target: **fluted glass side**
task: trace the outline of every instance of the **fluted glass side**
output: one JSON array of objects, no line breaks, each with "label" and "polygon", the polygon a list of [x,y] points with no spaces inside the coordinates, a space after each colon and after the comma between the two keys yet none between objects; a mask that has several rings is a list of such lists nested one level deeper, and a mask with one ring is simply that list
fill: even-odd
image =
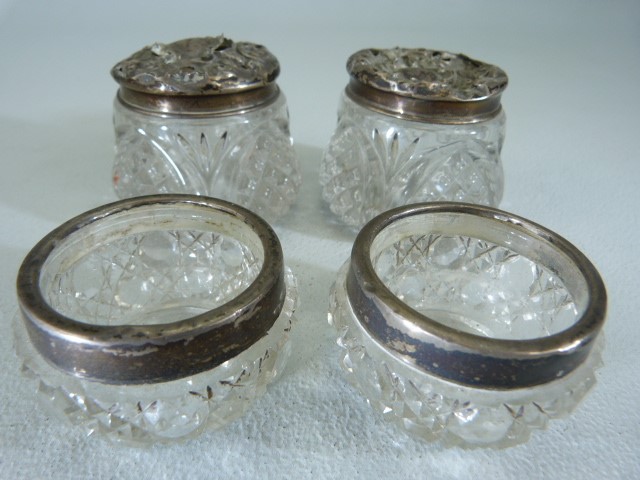
[{"label": "fluted glass side", "polygon": [[472,124],[444,125],[399,119],[363,108],[343,94],[338,115],[338,124],[323,157],[320,178],[323,197],[333,213],[351,226],[361,226],[377,214],[394,207],[423,201],[458,201],[493,206],[499,205],[503,191],[503,173],[500,155],[505,135],[506,118],[503,111],[490,120]]},{"label": "fluted glass side", "polygon": [[182,117],[147,114],[126,107],[116,98],[114,105],[114,123],[116,140],[113,185],[119,198],[161,193],[187,193],[212,196],[237,203],[271,220],[284,214],[294,202],[301,184],[300,172],[289,131],[289,120],[285,97],[281,92],[274,103],[241,114],[213,117]]}]

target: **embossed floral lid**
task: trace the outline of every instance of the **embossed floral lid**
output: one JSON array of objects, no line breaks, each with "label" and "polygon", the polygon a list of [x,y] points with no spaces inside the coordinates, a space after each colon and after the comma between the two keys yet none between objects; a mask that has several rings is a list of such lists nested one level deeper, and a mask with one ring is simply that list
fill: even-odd
[{"label": "embossed floral lid", "polygon": [[262,45],[246,42],[236,42],[223,36],[190,38],[167,44],[155,43],[140,50],[115,65],[111,71],[113,77],[122,87],[143,93],[163,95],[215,95],[236,93],[263,87],[274,82],[279,73],[279,64],[277,58]]},{"label": "embossed floral lid", "polygon": [[155,43],[140,50],[114,66],[110,72],[119,85],[118,98],[123,104],[141,111],[156,114],[186,116],[215,116],[235,114],[265,105],[276,99],[280,92],[275,82],[280,70],[277,58],[262,45],[246,42],[236,42],[223,36],[184,39],[168,44]]},{"label": "embossed floral lid", "polygon": [[352,80],[346,91],[352,99],[368,107],[396,116],[449,123],[464,123],[468,121],[479,121],[494,115],[500,110],[500,96],[508,84],[508,76],[499,67],[473,59],[465,55],[422,48],[396,48],[389,49],[364,49],[353,54],[347,61],[347,68]]}]

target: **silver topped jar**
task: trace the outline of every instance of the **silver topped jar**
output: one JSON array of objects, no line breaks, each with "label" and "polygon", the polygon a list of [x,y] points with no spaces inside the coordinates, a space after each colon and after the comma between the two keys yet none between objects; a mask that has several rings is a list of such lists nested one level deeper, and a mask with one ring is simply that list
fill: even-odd
[{"label": "silver topped jar", "polygon": [[394,48],[390,49],[367,49],[356,52],[348,59],[347,66],[351,79],[342,96],[338,114],[338,124],[323,158],[320,175],[324,198],[331,210],[347,224],[358,227],[379,213],[390,208],[416,202],[447,200],[497,206],[503,194],[503,174],[500,156],[505,134],[505,116],[499,100],[508,82],[507,75],[498,67],[475,60],[461,54],[418,48]]},{"label": "silver topped jar", "polygon": [[120,198],[159,193],[186,193],[214,196],[236,202],[270,219],[283,215],[294,201],[302,182],[289,131],[288,111],[285,98],[275,82],[280,70],[278,60],[264,46],[246,42],[235,42],[223,36],[185,39],[168,44],[156,43],[137,52],[114,66],[111,73],[120,86],[114,104],[114,120],[116,147],[113,182],[116,193]]}]

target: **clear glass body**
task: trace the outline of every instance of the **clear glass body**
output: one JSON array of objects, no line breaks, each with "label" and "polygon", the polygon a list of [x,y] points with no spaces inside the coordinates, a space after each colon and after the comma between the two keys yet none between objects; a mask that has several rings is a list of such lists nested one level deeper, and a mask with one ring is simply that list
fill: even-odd
[{"label": "clear glass body", "polygon": [[[561,275],[547,267],[542,258],[558,266],[568,262],[552,252],[548,247],[533,249],[539,257],[529,257],[507,247],[478,238],[450,234],[422,235],[413,233],[425,225],[425,219],[418,216],[397,223],[383,231],[372,244],[371,260],[378,277],[393,294],[414,309],[438,322],[462,331],[485,337],[518,340],[538,338],[561,332],[576,322],[584,307],[584,284],[575,268],[560,268]],[[505,447],[526,441],[533,429],[544,428],[549,420],[569,414],[595,383],[595,369],[601,366],[602,334],[598,339],[586,361],[570,374],[553,381],[532,387],[502,390],[466,386],[440,378],[410,363],[370,334],[355,315],[346,292],[347,262],[340,271],[330,297],[329,323],[338,331],[338,343],[343,349],[341,364],[351,383],[365,396],[378,415],[427,440],[440,440],[446,445]],[[479,228],[472,216],[463,221],[470,229]],[[442,228],[453,223],[443,216]]]},{"label": "clear glass body", "polygon": [[500,155],[505,135],[506,118],[503,111],[490,120],[472,124],[444,125],[399,119],[364,108],[343,94],[338,114],[338,124],[323,157],[320,178],[323,189],[322,194],[330,209],[347,224],[359,227],[381,212],[397,206],[426,201],[457,201],[493,206],[498,206],[503,194],[503,173]]},{"label": "clear glass body", "polygon": [[[197,209],[168,207],[155,207],[105,218],[72,234],[59,244],[43,265],[40,276],[40,288],[46,300],[57,312],[83,323],[103,325],[139,325],[160,324],[189,318],[222,305],[246,290],[257,276],[264,262],[264,252],[260,238],[239,219],[231,219],[222,212],[200,219]],[[146,384],[116,385],[76,377],[57,368],[46,361],[32,345],[21,317],[15,323],[16,349],[23,362],[23,372],[37,380],[37,392],[44,405],[53,413],[83,427],[91,434],[105,434],[110,440],[136,445],[177,440],[196,435],[206,428],[218,428],[239,417],[281,372],[289,355],[289,336],[297,300],[297,287],[292,273],[286,268],[286,297],[281,313],[266,335],[236,356],[208,371],[165,382]]]},{"label": "clear glass body", "polygon": [[116,194],[121,198],[160,193],[187,193],[211,196],[234,202],[252,210],[267,219],[272,220],[286,213],[295,200],[301,184],[300,172],[289,131],[289,119],[285,96],[281,93],[273,103],[239,114],[213,117],[177,117],[147,114],[127,107],[116,98],[114,104],[114,122],[116,142],[113,181]]}]

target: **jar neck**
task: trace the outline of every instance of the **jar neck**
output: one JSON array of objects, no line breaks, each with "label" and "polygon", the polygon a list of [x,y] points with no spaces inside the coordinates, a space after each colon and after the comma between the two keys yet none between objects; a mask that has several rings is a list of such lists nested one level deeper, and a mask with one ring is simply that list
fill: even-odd
[{"label": "jar neck", "polygon": [[399,95],[370,87],[352,78],[345,90],[346,96],[356,103],[370,110],[403,119],[428,123],[445,124],[472,124],[489,120],[497,116],[502,110],[499,94],[488,98],[470,101],[446,101],[426,99],[418,99]]},{"label": "jar neck", "polygon": [[276,101],[280,94],[277,84],[273,83],[263,87],[242,92],[228,94],[210,95],[181,96],[175,95],[159,95],[140,92],[121,86],[117,94],[118,100],[126,107],[146,114],[176,117],[214,117],[240,114],[266,106]]}]

